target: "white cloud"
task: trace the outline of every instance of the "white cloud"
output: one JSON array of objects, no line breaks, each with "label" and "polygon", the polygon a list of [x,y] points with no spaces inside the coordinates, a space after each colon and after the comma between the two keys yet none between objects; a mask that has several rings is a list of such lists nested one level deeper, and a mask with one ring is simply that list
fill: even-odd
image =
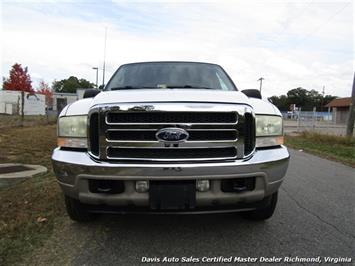
[{"label": "white cloud", "polygon": [[120,64],[137,61],[180,60],[205,61],[218,63],[224,67],[240,89],[258,87],[257,79],[261,76],[265,77],[264,92],[268,95],[285,93],[290,89],[300,86],[310,89],[320,90],[325,84],[327,93],[345,96],[350,94],[353,71],[352,44],[352,13],[347,8],[329,21],[332,14],[343,7],[346,3],[288,2],[233,2],[229,1],[193,4],[185,3],[168,3],[132,4],[120,1],[112,6],[112,10],[106,14],[99,11],[100,3],[82,4],[87,9],[83,10],[75,4],[52,3],[37,9],[36,4],[24,5],[7,3],[3,5],[2,24],[2,75],[7,75],[10,66],[15,62],[19,62],[29,67],[30,72],[50,82],[54,79],[66,78],[70,75],[74,75],[95,81],[95,71],[90,68],[94,66],[102,67],[104,27],[108,26],[107,59],[107,79]]}]

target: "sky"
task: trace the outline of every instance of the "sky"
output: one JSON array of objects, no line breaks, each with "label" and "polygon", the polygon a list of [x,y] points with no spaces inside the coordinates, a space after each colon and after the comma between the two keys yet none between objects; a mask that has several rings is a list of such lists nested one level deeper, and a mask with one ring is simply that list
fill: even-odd
[{"label": "sky", "polygon": [[288,90],[299,87],[321,91],[325,85],[325,93],[342,97],[350,96],[354,72],[354,28],[353,15],[355,6],[352,1],[319,1],[315,0],[293,1],[198,1],[123,1],[8,1],[0,0],[1,32],[1,75],[7,78],[11,67],[15,62],[27,66],[35,88],[41,79],[50,84],[55,80],[60,80],[73,75],[95,83],[96,71],[92,67],[99,67],[99,84],[102,83],[102,73],[104,54],[105,27],[107,31],[106,58],[106,82],[121,64],[133,62],[150,61],[198,61],[216,63],[222,66],[232,78],[239,90],[259,88],[258,78],[263,77],[263,95],[268,96],[286,94]]}]

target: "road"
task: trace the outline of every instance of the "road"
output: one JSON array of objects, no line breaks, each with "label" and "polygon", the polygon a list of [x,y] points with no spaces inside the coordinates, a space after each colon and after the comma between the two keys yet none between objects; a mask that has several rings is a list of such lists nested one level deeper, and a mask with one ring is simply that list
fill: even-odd
[{"label": "road", "polygon": [[212,215],[166,216],[131,215],[127,216],[102,216],[99,220],[87,225],[79,225],[66,218],[64,227],[56,231],[41,250],[37,251],[28,263],[40,265],[56,264],[87,265],[138,265],[143,257],[203,257],[229,256],[252,257],[281,257],[288,256],[311,257],[321,256],[340,257],[351,257],[354,265],[355,253],[355,172],[353,168],[298,151],[291,150],[291,160],[286,178],[279,195],[279,201],[275,215],[267,222],[253,222],[245,220],[239,215],[233,214]]}]

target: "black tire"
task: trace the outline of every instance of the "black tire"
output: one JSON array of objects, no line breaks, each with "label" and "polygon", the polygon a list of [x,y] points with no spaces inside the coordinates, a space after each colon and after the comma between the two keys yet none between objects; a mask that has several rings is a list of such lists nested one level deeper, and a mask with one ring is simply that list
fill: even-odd
[{"label": "black tire", "polygon": [[252,220],[259,221],[265,220],[271,218],[275,210],[278,198],[278,192],[275,192],[275,193],[268,197],[264,199],[264,200],[268,202],[266,206],[257,209],[252,211],[248,211],[244,213],[245,218]]},{"label": "black tire", "polygon": [[78,200],[65,196],[65,204],[67,212],[70,218],[75,221],[80,222],[88,222],[94,220],[96,217],[96,215],[87,211],[87,206],[83,204]]}]

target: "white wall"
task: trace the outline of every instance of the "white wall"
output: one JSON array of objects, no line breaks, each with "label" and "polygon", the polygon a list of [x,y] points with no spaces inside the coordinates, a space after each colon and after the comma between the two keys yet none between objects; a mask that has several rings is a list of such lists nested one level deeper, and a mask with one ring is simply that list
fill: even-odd
[{"label": "white wall", "polygon": [[[16,91],[0,90],[0,113],[13,114],[20,114],[21,108],[21,91]],[[45,96],[40,94],[30,94],[25,91],[24,100],[24,115],[45,115]]]},{"label": "white wall", "polygon": [[61,93],[57,93],[57,92],[53,94],[53,110],[56,111],[57,111],[57,99],[66,99],[68,105],[78,100],[78,98],[77,94]]},{"label": "white wall", "polygon": [[85,89],[77,89],[76,93],[77,95],[78,100],[83,99],[83,94],[84,96]]},{"label": "white wall", "polygon": [[20,103],[21,95],[16,92],[11,91],[7,91],[1,90],[0,93],[0,113],[9,114],[16,114],[18,111],[18,107]]}]

